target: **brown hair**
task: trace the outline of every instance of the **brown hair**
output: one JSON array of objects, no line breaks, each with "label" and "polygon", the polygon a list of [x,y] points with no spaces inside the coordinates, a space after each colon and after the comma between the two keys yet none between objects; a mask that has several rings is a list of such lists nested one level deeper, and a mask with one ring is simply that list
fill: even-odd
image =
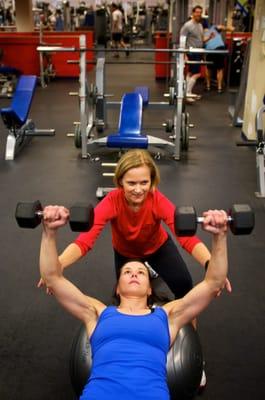
[{"label": "brown hair", "polygon": [[193,7],[192,10],[193,14],[197,9],[201,9],[199,10],[203,11],[203,8],[199,5],[197,5]]},{"label": "brown hair", "polygon": [[149,168],[150,172],[151,182],[151,188],[156,188],[160,181],[160,175],[159,170],[151,156],[149,152],[145,150],[135,149],[127,152],[121,157],[116,167],[115,172],[114,179],[114,184],[118,187],[122,187],[121,181],[126,172],[133,168],[137,168],[145,165]]}]

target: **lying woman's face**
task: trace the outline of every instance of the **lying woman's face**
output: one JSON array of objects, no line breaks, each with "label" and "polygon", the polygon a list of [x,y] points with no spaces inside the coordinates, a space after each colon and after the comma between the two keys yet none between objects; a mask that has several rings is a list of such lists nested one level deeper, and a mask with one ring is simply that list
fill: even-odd
[{"label": "lying woman's face", "polygon": [[121,268],[119,280],[117,288],[117,295],[124,295],[147,296],[151,296],[151,289],[149,275],[148,271],[145,265],[140,262],[136,261],[132,261],[127,263]]}]

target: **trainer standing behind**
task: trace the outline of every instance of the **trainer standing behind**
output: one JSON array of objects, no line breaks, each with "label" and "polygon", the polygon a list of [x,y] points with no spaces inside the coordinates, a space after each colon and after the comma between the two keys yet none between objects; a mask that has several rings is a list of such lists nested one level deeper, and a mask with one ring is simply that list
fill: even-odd
[{"label": "trainer standing behind", "polygon": [[[111,225],[116,272],[118,277],[120,268],[128,261],[137,259],[148,263],[160,276],[164,280],[175,296],[175,298],[182,298],[193,286],[192,279],[184,261],[172,239],[162,225],[162,221],[166,224],[181,246],[189,253],[205,268],[211,256],[209,251],[198,237],[176,237],[174,229],[174,217],[175,207],[173,203],[157,189],[160,178],[158,169],[154,161],[148,152],[144,150],[132,150],[125,153],[118,162],[115,172],[114,181],[117,187],[106,196],[95,208],[94,224],[90,231],[80,234],[73,243],[68,246],[59,257],[59,262],[62,270],[86,255],[93,247],[98,237],[105,226],[109,221]],[[228,291],[232,291],[228,280],[226,286]],[[44,285],[42,279],[38,286]],[[67,212],[64,218],[68,218]]]}]

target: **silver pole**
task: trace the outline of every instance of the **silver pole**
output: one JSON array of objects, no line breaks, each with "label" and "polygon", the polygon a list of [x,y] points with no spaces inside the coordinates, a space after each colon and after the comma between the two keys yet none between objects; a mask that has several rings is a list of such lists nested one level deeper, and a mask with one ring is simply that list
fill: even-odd
[{"label": "silver pole", "polygon": [[80,35],[79,41],[80,47],[80,86],[79,90],[80,112],[80,120],[81,140],[82,158],[87,158],[87,140],[86,127],[87,123],[86,110],[86,49],[85,51],[86,45],[86,39],[85,35]]}]

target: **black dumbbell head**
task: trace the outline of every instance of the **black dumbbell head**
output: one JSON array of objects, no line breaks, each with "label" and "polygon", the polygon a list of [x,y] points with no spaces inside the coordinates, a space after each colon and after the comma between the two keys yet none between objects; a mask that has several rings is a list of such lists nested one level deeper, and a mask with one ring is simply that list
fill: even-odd
[{"label": "black dumbbell head", "polygon": [[252,231],[254,227],[255,223],[255,216],[253,211],[249,205],[245,204],[234,204],[231,209],[229,213],[232,219],[230,223],[230,228],[233,234],[238,235],[243,235],[250,234]]},{"label": "black dumbbell head", "polygon": [[191,206],[183,206],[181,207],[176,207],[175,211],[174,222],[175,231],[176,235],[181,236],[191,236],[195,235],[197,227],[197,218],[195,209]]},{"label": "black dumbbell head", "polygon": [[18,224],[21,228],[29,228],[33,229],[37,227],[41,222],[41,216],[37,214],[38,211],[42,211],[42,207],[40,201],[36,201],[34,202],[20,202],[17,204],[15,214],[16,220]]},{"label": "black dumbbell head", "polygon": [[90,230],[93,225],[94,221],[94,209],[92,205],[77,205],[79,204],[72,206],[70,209],[70,214],[69,223],[72,231],[77,232],[87,231]]}]

